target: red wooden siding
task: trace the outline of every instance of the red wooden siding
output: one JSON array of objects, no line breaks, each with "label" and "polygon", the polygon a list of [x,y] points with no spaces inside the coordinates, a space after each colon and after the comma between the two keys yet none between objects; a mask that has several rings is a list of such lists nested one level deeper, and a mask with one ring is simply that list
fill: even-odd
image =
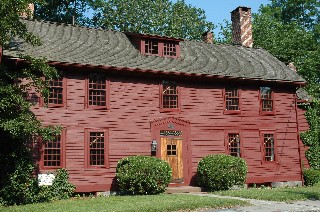
[{"label": "red wooden siding", "polygon": [[[56,108],[34,107],[33,112],[46,124],[60,124],[67,129],[66,140],[66,168],[70,173],[70,179],[77,187],[78,192],[109,190],[114,184],[115,169],[119,159],[132,155],[151,155],[150,145],[153,138],[151,134],[150,123],[155,120],[169,117],[173,117],[189,122],[191,131],[189,132],[191,148],[188,165],[193,176],[196,172],[198,162],[204,155],[226,153],[225,136],[227,132],[241,132],[241,156],[247,161],[249,169],[247,183],[257,183],[294,180],[301,181],[301,171],[298,153],[297,127],[294,103],[294,88],[288,90],[278,87],[272,87],[274,92],[275,115],[263,116],[259,115],[260,111],[259,94],[259,85],[245,86],[239,87],[241,91],[241,114],[224,114],[224,104],[223,91],[226,84],[214,82],[207,83],[201,82],[176,81],[180,93],[181,107],[180,111],[176,111],[161,113],[159,106],[159,85],[163,79],[168,81],[159,74],[152,79],[143,77],[135,78],[108,76],[110,83],[110,109],[100,109],[84,108],[85,96],[85,72],[65,72],[67,79],[67,107]],[[108,167],[92,169],[85,167],[85,137],[84,133],[86,128],[108,129]],[[260,137],[260,130],[276,132],[278,158],[277,163],[265,164],[261,162],[262,155]],[[44,174],[47,170],[41,170]]]},{"label": "red wooden siding", "polygon": [[[309,125],[306,119],[304,113],[307,111],[299,107],[297,107],[298,122],[299,126],[299,130],[300,132],[304,132],[308,130],[309,129]],[[306,150],[307,152],[308,147],[303,145],[303,143],[301,139],[300,140],[301,155],[302,167],[305,168],[309,168],[310,166],[307,159],[305,155]]]}]

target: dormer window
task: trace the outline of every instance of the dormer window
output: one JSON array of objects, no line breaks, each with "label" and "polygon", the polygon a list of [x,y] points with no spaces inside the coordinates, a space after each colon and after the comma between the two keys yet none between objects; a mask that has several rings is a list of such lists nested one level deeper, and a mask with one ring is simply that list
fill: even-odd
[{"label": "dormer window", "polygon": [[184,40],[180,39],[154,35],[150,35],[134,33],[126,33],[131,43],[139,50],[142,55],[149,55],[163,57],[175,58],[179,58],[180,56],[180,42]]},{"label": "dormer window", "polygon": [[142,38],[141,40],[141,44],[140,48],[141,54],[146,55],[150,55],[162,57],[176,58],[180,57],[180,51],[179,40],[170,40],[162,39],[157,37],[155,38]]},{"label": "dormer window", "polygon": [[177,55],[176,45],[175,43],[165,42],[164,43],[163,55],[165,56],[174,57],[178,56]]},{"label": "dormer window", "polygon": [[161,40],[155,39],[145,39],[143,40],[142,41],[142,55],[143,53],[146,55],[153,55],[163,57],[170,57],[174,58],[178,57],[178,52],[179,44],[178,42]]},{"label": "dormer window", "polygon": [[145,40],[145,54],[150,55],[158,55],[159,53],[159,45],[158,41],[154,40]]}]

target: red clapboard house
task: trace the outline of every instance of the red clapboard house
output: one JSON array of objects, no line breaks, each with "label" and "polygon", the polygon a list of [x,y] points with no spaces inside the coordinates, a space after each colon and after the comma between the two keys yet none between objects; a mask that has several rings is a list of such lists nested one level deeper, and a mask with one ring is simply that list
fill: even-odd
[{"label": "red clapboard house", "polygon": [[248,165],[247,184],[257,183],[290,182],[302,184],[302,168],[308,166],[299,132],[308,129],[302,110],[297,107],[298,103],[304,100],[304,93],[296,90],[307,83],[300,76],[265,50],[258,48],[252,48],[251,21],[251,8],[239,7],[232,12],[234,45],[212,44],[212,34],[208,33],[204,35],[204,41],[193,41],[150,35],[126,33],[32,20],[23,20],[31,32],[42,39],[42,46],[33,47],[17,40],[12,42],[12,48],[3,52],[6,60],[19,62],[19,52],[38,57],[46,57],[50,64],[58,70],[61,78],[51,81],[48,102],[44,102],[38,93],[30,93],[31,99],[40,100],[32,109],[44,125],[61,125],[63,130],[60,136],[42,146],[42,153],[39,161],[40,173],[46,173],[61,168],[66,168],[70,174],[70,181],[77,186],[76,192],[110,191],[116,187],[115,172],[118,160],[128,156],[139,155],[150,155],[168,161],[173,170],[173,180],[171,185],[195,185],[197,164],[201,158],[207,155],[224,153],[245,159]]}]

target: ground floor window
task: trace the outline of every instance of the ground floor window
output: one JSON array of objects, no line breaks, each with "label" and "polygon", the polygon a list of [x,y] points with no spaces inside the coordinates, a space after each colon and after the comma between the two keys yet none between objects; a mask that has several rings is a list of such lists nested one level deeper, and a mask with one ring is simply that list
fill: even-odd
[{"label": "ground floor window", "polygon": [[85,141],[86,161],[86,166],[89,167],[103,167],[107,166],[108,162],[108,153],[107,155],[108,149],[108,133],[107,129],[85,129]]},{"label": "ground floor window", "polygon": [[42,166],[44,169],[49,168],[62,168],[64,167],[65,153],[64,155],[65,143],[65,134],[66,130],[64,128],[61,133],[61,134],[54,136],[54,138],[53,139],[49,141],[43,142],[42,149],[42,154],[41,161]]},{"label": "ground floor window", "polygon": [[273,132],[261,132],[262,147],[263,153],[262,151],[263,157],[263,161],[270,162],[276,161],[276,144],[275,133]]},{"label": "ground floor window", "polygon": [[240,141],[240,137],[239,133],[228,133],[227,138],[227,146],[229,155],[237,157],[241,157],[241,150]]}]

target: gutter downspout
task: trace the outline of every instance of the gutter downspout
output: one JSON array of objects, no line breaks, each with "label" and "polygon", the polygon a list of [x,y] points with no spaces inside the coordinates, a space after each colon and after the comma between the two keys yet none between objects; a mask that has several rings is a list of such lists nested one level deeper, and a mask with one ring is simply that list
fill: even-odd
[{"label": "gutter downspout", "polygon": [[298,110],[297,104],[298,98],[296,93],[295,95],[295,109],[296,115],[297,131],[298,147],[299,156],[299,160],[301,173],[301,177],[302,185],[304,185],[303,172],[303,168],[302,159],[301,154],[302,156],[301,149],[301,144],[300,133],[299,135],[300,131],[299,127]]}]

